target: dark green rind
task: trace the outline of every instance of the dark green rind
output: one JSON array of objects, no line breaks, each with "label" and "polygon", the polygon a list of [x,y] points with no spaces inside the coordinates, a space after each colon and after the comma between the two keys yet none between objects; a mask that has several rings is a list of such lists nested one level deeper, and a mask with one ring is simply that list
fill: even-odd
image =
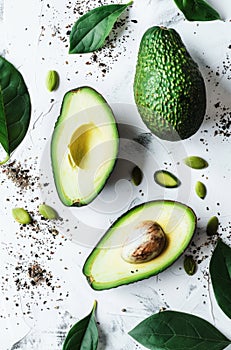
[{"label": "dark green rind", "polygon": [[[65,206],[80,207],[85,206],[92,202],[103,189],[113,170],[115,166],[117,159],[119,144],[119,135],[117,126],[112,109],[110,107],[104,98],[96,90],[92,88],[87,86],[83,86],[69,91],[65,94],[62,103],[59,116],[55,124],[51,142],[50,150],[53,175],[57,192],[60,199]],[[114,125],[114,132],[115,140],[117,140],[117,147],[114,164],[112,164],[111,168],[108,168],[108,172],[105,175],[106,181],[102,182],[100,187],[98,188],[96,193],[95,193],[86,201],[73,202],[73,201],[66,197],[61,189],[61,184],[59,178],[55,175],[55,170],[57,166],[54,160],[55,145],[56,139],[56,135],[55,130],[60,127],[61,123],[65,121],[65,113],[62,113],[65,108],[66,99],[68,95],[72,93],[83,89],[87,89],[90,93],[94,93],[97,97],[99,102],[107,106],[108,110],[109,110],[112,117],[111,120]]]},{"label": "dark green rind", "polygon": [[[179,187],[181,183],[179,179],[174,175],[168,171],[164,170],[159,170],[154,173],[154,179],[157,184],[163,187],[168,188],[175,188]],[[162,184],[158,179],[158,175],[159,173],[163,173],[169,176],[175,181],[175,185]]]},{"label": "dark green rind", "polygon": [[142,119],[148,128],[157,136],[162,139],[173,141],[185,139],[195,134],[200,127],[204,118],[206,107],[206,93],[204,81],[197,65],[190,56],[179,35],[174,29],[167,29],[162,27],[154,26],[146,31],[141,41],[139,50],[134,83],[134,96],[137,107]]},{"label": "dark green rind", "polygon": [[[83,273],[86,277],[88,282],[92,289],[100,291],[101,290],[105,290],[140,281],[141,280],[149,278],[163,271],[174,263],[184,252],[188,246],[196,230],[197,222],[196,214],[194,212],[191,208],[179,202],[170,200],[153,200],[134,207],[125,213],[117,219],[100,240],[96,246],[86,260],[82,270]],[[101,249],[96,247],[102,245],[107,240],[107,236],[110,231],[112,235],[114,230],[130,216],[136,211],[141,210],[146,206],[157,205],[161,203],[164,205],[173,205],[175,204],[182,207],[187,210],[191,214],[193,226],[194,226],[191,232],[190,237],[186,246],[180,249],[177,257],[168,262],[158,270],[158,272],[154,273],[151,271],[141,276],[136,276],[135,273],[130,275],[128,278],[115,281],[113,284],[109,283],[98,283],[92,279],[91,274],[91,267],[94,261],[95,257],[99,254]]]}]

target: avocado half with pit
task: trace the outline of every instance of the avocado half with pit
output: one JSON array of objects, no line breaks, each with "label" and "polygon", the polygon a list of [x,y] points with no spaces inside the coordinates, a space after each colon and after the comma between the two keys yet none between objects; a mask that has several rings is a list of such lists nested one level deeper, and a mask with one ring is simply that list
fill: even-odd
[{"label": "avocado half with pit", "polygon": [[67,92],[64,96],[60,114],[54,128],[51,144],[51,156],[53,173],[56,187],[59,197],[63,204],[69,206],[78,206],[87,205],[97,196],[104,186],[114,167],[118,151],[119,139],[117,125],[112,110],[102,96],[92,88],[88,87],[81,87]]},{"label": "avocado half with pit", "polygon": [[96,290],[104,290],[138,281],[157,274],[171,265],[185,250],[189,244],[192,238],[196,228],[196,218],[195,214],[191,208],[181,203],[168,200],[158,200],[148,202],[133,208],[116,220],[99,242],[87,259],[83,268],[83,272],[92,288]]}]

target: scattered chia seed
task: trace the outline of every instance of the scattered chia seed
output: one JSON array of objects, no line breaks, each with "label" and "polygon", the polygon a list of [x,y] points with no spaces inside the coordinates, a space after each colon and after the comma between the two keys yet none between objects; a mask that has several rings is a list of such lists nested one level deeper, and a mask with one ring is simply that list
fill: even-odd
[{"label": "scattered chia seed", "polygon": [[[35,176],[38,172],[38,160],[32,157],[20,162],[14,160],[0,168],[0,179],[2,186],[7,190],[6,207],[5,205],[6,212],[11,208],[19,205],[27,209],[33,218],[33,222],[29,225],[21,225],[16,228],[17,232],[11,232],[11,238],[8,243],[0,242],[2,250],[6,252],[6,255],[15,260],[15,264],[6,264],[4,268],[4,273],[1,278],[0,289],[7,300],[14,300],[15,306],[23,304],[23,314],[28,315],[31,319],[36,315],[31,311],[33,303],[37,305],[38,301],[42,312],[45,308],[48,310],[52,307],[58,306],[63,300],[62,294],[68,297],[69,293],[65,291],[65,281],[60,282],[59,277],[51,272],[49,267],[49,262],[55,258],[57,259],[56,252],[63,244],[66,239],[60,232],[61,227],[63,231],[63,221],[60,217],[55,223],[47,220],[43,220],[37,209],[39,204],[41,204],[40,192],[41,188],[40,180],[40,176]],[[12,291],[16,288],[17,293]],[[16,191],[12,184],[16,186]],[[26,302],[29,298],[30,302]]]},{"label": "scattered chia seed", "polygon": [[50,285],[50,281],[52,277],[51,273],[46,273],[48,272],[44,269],[42,269],[40,265],[36,262],[35,263],[29,266],[28,271],[29,278],[31,279],[31,284],[34,285],[44,282],[48,283],[46,284],[49,285]]},{"label": "scattered chia seed", "polygon": [[[104,78],[118,60],[121,55],[127,55],[127,41],[130,40],[130,35],[133,30],[133,26],[139,22],[135,19],[129,19],[130,10],[128,7],[120,18],[116,22],[103,47],[92,54],[85,63],[89,68],[89,69],[85,76],[90,76],[95,75],[97,80]],[[57,39],[62,42],[67,50],[69,46],[69,37],[74,23],[83,15],[93,9],[101,6],[109,4],[107,0],[99,0],[95,1],[89,0],[78,0],[74,2],[69,1],[66,6],[66,10],[64,14],[69,24],[60,23],[58,20],[60,16],[59,12],[55,6],[46,7],[41,15],[44,19],[44,23],[41,27],[39,41],[46,40],[51,45]],[[79,55],[76,58],[76,63],[78,63],[78,58],[82,59],[84,55]],[[110,4],[118,4],[117,0],[111,0]],[[51,16],[51,11],[54,21],[49,23]],[[49,31],[52,27],[52,32]]]},{"label": "scattered chia seed", "polygon": [[[231,135],[231,110],[230,106],[225,106],[221,101],[217,101],[214,105],[215,110],[214,111],[214,115],[213,117],[215,125],[213,127],[214,131],[213,132],[213,136],[221,136],[223,141],[227,141]],[[225,57],[222,62],[221,66],[217,66],[215,70],[208,66],[205,67],[208,69],[207,78],[208,82],[213,83],[214,88],[212,92],[216,93],[217,88],[220,84],[219,78],[221,79],[231,80],[231,59],[230,54],[231,53],[227,52]],[[208,120],[212,117],[208,116],[205,118]],[[227,48],[230,49],[230,44]],[[205,133],[209,131],[204,130]]]},{"label": "scattered chia seed", "polygon": [[[23,167],[21,163],[15,160],[5,165],[3,165],[1,169],[3,174],[10,180],[19,188],[23,191],[36,185],[37,184],[38,186],[38,183],[39,177],[31,175],[31,169]],[[1,182],[4,183],[4,180]]]}]

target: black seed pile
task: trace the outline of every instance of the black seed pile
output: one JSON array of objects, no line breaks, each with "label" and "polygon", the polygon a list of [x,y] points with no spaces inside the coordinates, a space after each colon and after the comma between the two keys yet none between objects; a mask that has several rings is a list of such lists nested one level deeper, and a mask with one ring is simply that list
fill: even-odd
[{"label": "black seed pile", "polygon": [[214,136],[221,135],[223,139],[223,140],[227,140],[231,135],[231,111],[230,107],[226,107],[221,105],[221,103],[215,105],[216,110],[215,115],[215,120],[219,120],[216,122],[215,123],[215,127]]},{"label": "black seed pile", "polygon": [[21,191],[26,190],[30,188],[31,189],[38,184],[39,177],[32,175],[31,172],[32,168],[28,167],[27,165],[23,167],[21,163],[15,160],[5,165],[4,164],[1,168],[2,173],[4,176],[2,182],[1,180],[1,184],[4,184],[6,182],[6,178],[15,184],[15,186],[19,188]]}]

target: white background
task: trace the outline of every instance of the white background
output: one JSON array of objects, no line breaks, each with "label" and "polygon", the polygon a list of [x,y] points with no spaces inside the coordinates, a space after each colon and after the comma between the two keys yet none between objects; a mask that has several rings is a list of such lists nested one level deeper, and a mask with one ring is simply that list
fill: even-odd
[{"label": "white background", "polygon": [[[209,261],[217,239],[208,239],[205,232],[206,223],[211,216],[219,214],[219,234],[226,243],[230,243],[230,181],[231,163],[230,140],[221,135],[214,136],[225,106],[229,120],[231,111],[231,48],[231,6],[229,0],[209,2],[220,12],[223,20],[203,23],[186,21],[175,5],[173,0],[135,0],[129,11],[129,17],[117,34],[113,50],[106,47],[97,54],[97,62],[92,62],[92,54],[82,55],[68,55],[68,31],[79,16],[74,9],[80,5],[84,12],[98,5],[96,1],[35,1],[23,0],[19,1],[5,0],[1,5],[3,13],[1,24],[0,53],[16,66],[23,75],[30,93],[32,105],[31,123],[27,136],[11,157],[16,160],[31,165],[33,175],[47,178],[50,187],[42,190],[36,187],[35,194],[29,190],[17,195],[17,187],[0,172],[1,186],[0,219],[0,269],[2,278],[0,282],[0,333],[2,350],[17,349],[23,350],[32,349],[61,349],[63,340],[71,325],[91,311],[94,299],[98,301],[96,316],[99,323],[99,350],[131,350],[136,348],[135,342],[126,334],[140,321],[163,308],[188,312],[205,318],[231,339],[231,322],[217,306],[208,274]],[[194,209],[198,218],[198,230],[191,245],[184,254],[194,254],[197,260],[202,260],[194,276],[188,276],[183,269],[183,256],[164,272],[147,280],[107,291],[96,292],[89,287],[81,271],[85,260],[93,246],[111,222],[133,205],[143,201],[159,198],[180,200]],[[144,149],[134,149],[131,138],[141,133],[149,133],[142,123],[135,109],[132,90],[137,54],[140,40],[146,29],[155,24],[176,28],[192,56],[199,65],[207,86],[207,111],[205,120],[197,134],[185,141],[172,144],[152,137],[145,155],[143,166],[145,179],[138,189],[131,185],[129,173],[133,164],[128,162],[125,168],[122,159],[139,164],[143,158]],[[117,121],[135,127],[130,129],[131,135],[123,130],[120,153],[120,160],[109,182],[98,199],[86,208],[67,209],[62,206],[53,187],[49,159],[49,141],[60,110],[63,97],[67,91],[85,85],[91,86],[103,95],[114,111]],[[60,225],[58,238],[43,237],[45,229],[37,235],[37,243],[32,247],[33,240],[30,235],[30,230],[26,230],[23,239],[19,232],[19,226],[11,217],[11,209],[20,204],[35,212],[38,204],[44,200],[58,210],[65,222]],[[17,290],[14,274],[21,253],[24,257],[23,263],[26,267],[33,261],[36,250],[40,253],[46,250],[46,244],[48,250],[55,250],[49,261],[45,253],[38,261],[53,274],[54,292],[44,284],[33,288]],[[154,171],[162,168],[170,170],[180,178],[182,183],[179,189],[165,190],[154,183],[153,178]],[[201,171],[192,171],[184,166],[182,160],[185,155],[200,155],[208,161],[210,167]],[[45,77],[49,69],[56,69],[60,76],[60,85],[57,91],[50,93],[45,88]],[[195,196],[194,187],[196,180],[202,180],[206,185],[208,193],[204,201]],[[107,209],[105,214],[102,204],[108,200],[113,202],[113,210]],[[23,280],[28,280],[26,268],[19,277]],[[33,203],[29,202],[35,195],[39,198]],[[106,73],[102,72],[101,62],[105,65]],[[119,3],[119,1],[103,1],[103,3]],[[220,108],[213,106],[220,101]]]}]

